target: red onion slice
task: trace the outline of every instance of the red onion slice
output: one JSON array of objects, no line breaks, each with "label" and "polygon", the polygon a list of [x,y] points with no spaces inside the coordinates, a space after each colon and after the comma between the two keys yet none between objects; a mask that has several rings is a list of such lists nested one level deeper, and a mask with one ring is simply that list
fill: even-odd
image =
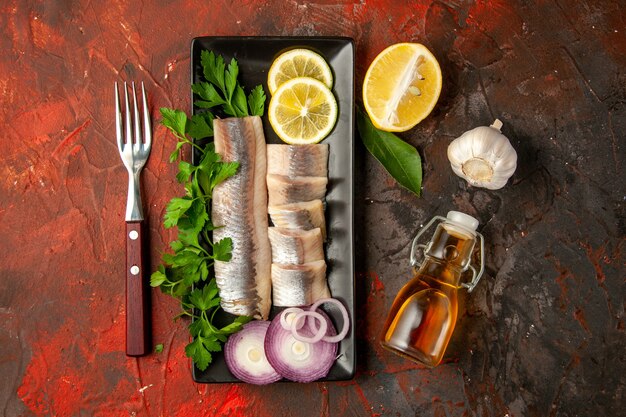
[{"label": "red onion slice", "polygon": [[[291,330],[291,324],[294,320],[297,313],[304,311],[300,308],[295,307],[291,307],[284,310],[280,313],[280,323],[282,327],[286,330]],[[304,321],[297,327],[298,331],[304,324]],[[291,313],[291,318],[290,316]]]},{"label": "red onion slice", "polygon": [[[343,322],[343,326],[341,331],[337,335],[331,336],[327,335],[323,336],[321,340],[331,343],[337,343],[345,338],[349,330],[349,319],[348,312],[344,305],[338,300],[333,298],[324,298],[316,301],[309,309],[309,311],[316,312],[319,306],[325,303],[330,303],[336,305],[340,311],[342,316]],[[308,320],[309,327],[314,333],[318,333],[318,330],[315,326],[314,320]]]},{"label": "red onion slice", "polygon": [[264,343],[267,331],[270,325],[268,321],[253,321],[244,325],[242,329],[229,337],[224,347],[224,354],[227,367],[234,376],[243,381],[252,384],[263,385],[275,382],[282,378],[270,364],[266,356],[264,349]]},{"label": "red onion slice", "polygon": [[[271,323],[265,336],[265,353],[270,364],[277,372],[287,379],[298,382],[311,382],[326,376],[336,359],[338,344],[326,342],[322,340],[312,344],[296,340],[290,330],[284,329],[280,323],[280,317],[276,316]],[[327,324],[327,334],[335,335],[336,331],[327,315],[320,311]],[[298,332],[306,337],[310,337],[314,334],[306,325]]]},{"label": "red onion slice", "polygon": [[[326,334],[328,325],[324,317],[320,313],[313,311],[302,311],[297,313],[291,324],[290,330],[293,336],[296,340],[303,342],[311,343],[315,343],[321,340]],[[298,333],[298,324],[302,321],[301,329],[304,324],[304,319],[308,316],[313,319],[317,319],[320,323],[320,327],[312,337],[307,337],[302,335]]]}]

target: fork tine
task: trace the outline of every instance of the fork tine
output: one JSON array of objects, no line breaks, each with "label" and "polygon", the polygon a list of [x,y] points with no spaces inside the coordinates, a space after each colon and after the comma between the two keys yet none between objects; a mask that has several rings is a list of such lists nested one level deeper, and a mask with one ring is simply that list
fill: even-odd
[{"label": "fork tine", "polygon": [[125,117],[126,144],[132,145],[134,141],[133,138],[133,134],[131,126],[131,120],[129,103],[127,83],[125,81],[124,84],[125,107]]},{"label": "fork tine", "polygon": [[124,141],[122,129],[122,115],[120,105],[118,86],[118,82],[115,82],[115,101],[116,119],[115,124],[116,122],[116,132],[118,149],[121,153],[123,151]]},{"label": "fork tine", "polygon": [[143,80],[141,84],[142,89],[143,111],[143,116],[144,128],[143,126],[145,146],[149,151],[151,147],[152,138],[151,125],[151,121],[148,107],[147,103],[147,99],[144,87]]},{"label": "fork tine", "polygon": [[141,147],[142,141],[139,113],[138,109],[137,98],[134,80],[132,83],[133,100],[134,118],[133,117],[134,125],[134,134],[135,132],[134,141],[134,149],[137,150]]}]

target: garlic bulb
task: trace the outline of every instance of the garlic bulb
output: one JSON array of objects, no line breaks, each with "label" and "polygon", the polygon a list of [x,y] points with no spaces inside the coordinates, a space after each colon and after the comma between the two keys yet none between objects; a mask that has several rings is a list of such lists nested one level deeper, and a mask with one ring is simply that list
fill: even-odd
[{"label": "garlic bulb", "polygon": [[450,144],[447,151],[449,161],[455,174],[464,179],[471,185],[495,190],[502,188],[513,174],[517,165],[517,154],[507,138],[499,131],[503,124],[497,118],[492,125],[488,127],[484,126],[478,127],[464,133]]}]

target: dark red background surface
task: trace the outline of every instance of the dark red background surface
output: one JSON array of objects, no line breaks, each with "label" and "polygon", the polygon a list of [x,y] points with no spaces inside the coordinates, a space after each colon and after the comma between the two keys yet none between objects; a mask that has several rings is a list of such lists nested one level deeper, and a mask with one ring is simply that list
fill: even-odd
[{"label": "dark red background surface", "polygon": [[[357,415],[514,416],[618,415],[623,412],[626,378],[624,323],[626,192],[624,177],[626,113],[626,6],[618,1],[579,2],[437,1],[277,2],[181,1],[13,1],[0,5],[0,119],[3,128],[0,139],[0,410],[7,416],[217,416]],[[410,40],[426,44],[440,60],[445,78],[441,100],[431,116],[402,137],[418,147],[424,159],[424,194],[420,200],[396,185],[357,140],[356,196],[358,317],[354,317],[360,345],[356,380],[341,383],[277,384],[266,387],[193,384],[183,348],[188,340],[185,322],[171,322],[178,309],[174,300],[153,292],[154,343],[164,343],[164,352],[135,360],[124,355],[124,211],[127,179],[114,142],[113,82],[119,79],[145,81],[156,122],[161,105],[189,109],[189,45],[192,37],[203,35],[338,35],[354,37],[357,49],[357,89],[371,60],[388,44]],[[375,342],[385,312],[408,275],[408,243],[421,223],[454,208],[478,217],[488,245],[487,273],[474,293],[464,297],[459,323],[443,364],[435,369],[423,368],[383,352]],[[469,128],[490,123],[498,116],[519,154],[518,171],[504,190],[492,191],[471,188],[452,174],[444,153],[449,142]],[[167,200],[181,191],[174,178],[175,168],[165,161],[175,142],[155,123],[153,153],[142,177],[154,264],[172,236],[159,225]]]}]

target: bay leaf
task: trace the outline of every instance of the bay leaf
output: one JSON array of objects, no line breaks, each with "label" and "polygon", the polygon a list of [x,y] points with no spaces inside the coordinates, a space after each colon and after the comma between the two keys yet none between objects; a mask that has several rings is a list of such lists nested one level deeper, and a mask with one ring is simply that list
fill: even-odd
[{"label": "bay leaf", "polygon": [[422,172],[421,158],[416,148],[399,138],[395,134],[377,129],[372,123],[368,115],[363,111],[359,109],[358,112],[357,125],[360,137],[368,151],[378,160],[392,177],[401,185],[419,197],[421,194]]}]

